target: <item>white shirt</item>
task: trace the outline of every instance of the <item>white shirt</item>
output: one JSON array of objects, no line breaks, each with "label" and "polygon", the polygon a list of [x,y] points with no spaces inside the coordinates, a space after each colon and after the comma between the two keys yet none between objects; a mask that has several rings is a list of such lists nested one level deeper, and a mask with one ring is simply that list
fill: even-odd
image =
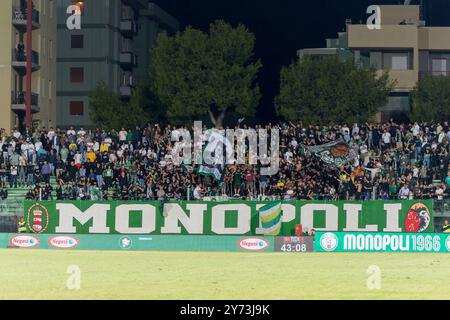
[{"label": "white shirt", "polygon": [[402,187],[400,190],[399,195],[400,193],[400,198],[403,199],[407,199],[409,195],[410,189],[409,191],[408,187]]},{"label": "white shirt", "polygon": [[284,156],[285,156],[285,160],[289,163],[292,163],[292,159],[293,155],[291,151],[287,151]]},{"label": "white shirt", "polygon": [[127,131],[123,131],[125,130],[119,132],[119,140],[122,141],[126,141]]},{"label": "white shirt", "polygon": [[38,151],[42,148],[42,143],[39,141],[38,140],[35,144],[35,150]]},{"label": "white shirt", "polygon": [[55,132],[52,130],[50,130],[47,135],[50,141],[51,140],[52,140],[55,135]]},{"label": "white shirt", "polygon": [[193,195],[196,200],[201,200],[201,190],[200,186],[197,186],[194,190]]},{"label": "white shirt", "polygon": [[444,190],[442,188],[438,187],[435,192],[436,196],[437,196],[438,200],[443,200],[443,198]]},{"label": "white shirt", "polygon": [[75,154],[74,158],[74,162],[77,164],[81,164],[82,160],[82,155],[80,153],[76,153],[78,154]]},{"label": "white shirt", "polygon": [[420,132],[420,127],[419,125],[415,125],[412,130],[413,134],[413,136],[417,136]]}]

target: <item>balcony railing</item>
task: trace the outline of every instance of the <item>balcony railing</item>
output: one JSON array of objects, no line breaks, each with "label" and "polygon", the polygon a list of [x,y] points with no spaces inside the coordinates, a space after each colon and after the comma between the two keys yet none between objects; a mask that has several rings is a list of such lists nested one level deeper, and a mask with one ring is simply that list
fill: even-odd
[{"label": "balcony railing", "polygon": [[121,46],[121,52],[132,52],[133,50],[133,41],[131,39],[123,38],[122,37]]},{"label": "balcony railing", "polygon": [[420,71],[419,75],[421,79],[427,76],[450,76],[450,71]]},{"label": "balcony railing", "polygon": [[[17,49],[13,49],[12,58],[13,62],[26,62],[27,58],[27,51],[26,49],[22,50]],[[33,50],[32,49],[31,56],[31,60],[32,64],[34,64],[39,65],[39,53]]]},{"label": "balcony railing", "polygon": [[[13,7],[12,17],[12,21],[13,25],[14,25],[20,29],[26,29],[27,21],[27,17],[28,11],[25,7],[24,9],[16,7]],[[32,25],[33,29],[39,28],[40,26],[40,14],[38,10],[34,9],[32,11]]]},{"label": "balcony railing", "polygon": [[[11,94],[11,103],[14,105],[25,105],[26,103],[26,92],[24,91],[20,91],[16,92],[12,91]],[[34,106],[38,106],[39,95],[35,93],[31,93],[31,105]]]},{"label": "balcony railing", "polygon": [[134,20],[130,19],[122,19],[120,22],[120,31],[124,37],[132,38],[133,36],[137,34],[137,26]]},{"label": "balcony railing", "polygon": [[120,55],[120,64],[123,69],[128,70],[137,67],[137,55],[131,52],[121,52]]}]

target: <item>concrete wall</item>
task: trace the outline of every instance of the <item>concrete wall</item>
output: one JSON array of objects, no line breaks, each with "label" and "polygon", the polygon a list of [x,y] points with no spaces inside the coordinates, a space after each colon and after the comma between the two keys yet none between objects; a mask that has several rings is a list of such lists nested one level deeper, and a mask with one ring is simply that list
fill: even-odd
[{"label": "concrete wall", "polygon": [[2,0],[0,3],[0,39],[2,39],[2,44],[0,47],[0,110],[1,114],[0,119],[0,128],[3,128],[9,132],[12,126],[13,114],[11,111],[11,87],[13,79],[13,70],[11,66],[13,37],[12,14],[12,0]]},{"label": "concrete wall", "polygon": [[420,16],[420,7],[417,5],[410,5],[406,6],[398,5],[380,5],[381,13],[381,25],[398,25],[404,20],[412,20],[418,23]]},{"label": "concrete wall", "polygon": [[33,121],[38,125],[42,127],[56,127],[56,46],[57,48],[56,23],[57,19],[56,14],[56,0],[34,0],[36,9],[40,11],[40,23],[41,27],[33,32],[33,49],[39,52],[40,70],[32,74],[32,85],[33,91],[39,93],[39,100],[40,112],[33,116]]},{"label": "concrete wall", "polygon": [[[57,120],[58,127],[79,126],[92,127],[89,117],[89,108],[88,97],[100,81],[105,82],[110,91],[117,92],[120,87],[120,68],[119,64],[120,46],[120,30],[121,0],[107,0],[85,1],[84,14],[81,18],[81,30],[68,30],[64,24],[68,16],[64,11],[71,1],[65,0],[58,0],[58,53],[57,71],[58,75],[57,96],[58,105]],[[70,68],[82,67],[84,71],[84,81],[80,83],[71,83],[70,78]],[[84,101],[84,114],[80,116],[70,115],[70,101]],[[71,49],[71,35],[83,35],[84,47],[80,49]]]},{"label": "concrete wall", "polygon": [[[89,117],[88,94],[94,90],[99,81],[104,81],[109,91],[119,93],[122,75],[127,72],[120,67],[120,55],[123,37],[120,31],[120,23],[123,5],[132,6],[139,15],[137,20],[138,32],[130,41],[130,50],[137,55],[138,65],[132,71],[134,80],[144,80],[148,78],[148,67],[151,61],[151,53],[156,41],[157,35],[166,28],[173,25],[178,26],[176,20],[153,4],[148,5],[148,0],[104,0],[86,1],[81,30],[68,31],[64,24],[67,17],[65,11],[71,0],[58,0],[58,71],[57,99],[58,103],[57,122],[59,127],[77,126],[92,127]],[[70,83],[70,71],[71,67],[84,67],[84,83]],[[84,101],[84,116],[72,116],[69,111],[70,101]],[[72,49],[70,44],[72,34],[82,34],[84,38],[84,49]]]},{"label": "concrete wall", "polygon": [[[40,17],[40,28],[33,31],[32,50],[38,52],[40,69],[32,73],[32,92],[39,94],[39,103],[40,112],[31,116],[34,124],[40,126],[54,126],[56,119],[56,25],[56,4],[55,0],[34,0],[35,9],[39,11]],[[17,46],[21,37],[19,31],[12,25],[13,6],[19,8],[20,0],[2,0],[0,3],[0,37],[2,41],[0,48],[0,108],[1,112],[0,123],[0,128],[4,128],[9,131],[19,124],[17,116],[11,109],[11,91],[25,90],[26,76],[23,77],[22,83],[18,74],[11,66],[12,60],[12,52]],[[26,31],[22,37],[25,45],[27,36]]]}]

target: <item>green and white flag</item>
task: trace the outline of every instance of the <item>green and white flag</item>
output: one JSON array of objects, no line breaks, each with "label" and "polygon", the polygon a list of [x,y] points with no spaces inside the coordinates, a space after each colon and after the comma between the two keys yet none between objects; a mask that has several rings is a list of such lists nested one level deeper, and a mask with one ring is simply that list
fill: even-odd
[{"label": "green and white flag", "polygon": [[281,232],[283,212],[282,213],[281,201],[276,202],[272,202],[262,207],[258,210],[260,218],[262,228],[264,229],[264,236],[278,236]]},{"label": "green and white flag", "polygon": [[338,140],[333,142],[326,144],[318,146],[303,146],[306,151],[320,159],[321,161],[330,166],[338,167],[342,167],[349,163],[357,157],[357,153],[349,144],[342,140]]},{"label": "green and white flag", "polygon": [[[207,145],[204,147],[202,155],[203,155],[202,163],[199,167],[197,172],[202,175],[211,177],[218,181],[223,181],[224,176],[228,157],[232,155],[233,147],[227,138],[223,135],[214,131],[209,134]],[[206,158],[209,161],[205,161]]]},{"label": "green and white flag", "polygon": [[202,164],[198,169],[198,173],[202,175],[211,177],[218,181],[222,181],[223,179],[224,174],[225,170],[225,166],[220,164],[216,165],[212,165]]}]

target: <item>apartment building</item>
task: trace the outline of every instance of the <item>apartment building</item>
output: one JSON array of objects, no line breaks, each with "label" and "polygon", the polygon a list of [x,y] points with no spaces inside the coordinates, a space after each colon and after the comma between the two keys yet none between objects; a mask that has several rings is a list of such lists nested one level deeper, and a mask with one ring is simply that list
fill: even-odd
[{"label": "apartment building", "polygon": [[327,39],[327,48],[302,49],[298,53],[300,58],[308,55],[318,58],[331,54],[336,54],[343,59],[351,59],[357,64],[363,66],[375,66],[379,75],[387,70],[391,79],[396,82],[385,106],[379,110],[378,120],[385,120],[392,116],[401,115],[411,110],[411,103],[410,94],[420,78],[426,75],[441,76],[450,76],[450,27],[433,27],[427,26],[425,21],[420,20],[420,5],[381,5],[381,29],[369,29],[366,24],[354,24],[348,20],[346,24],[346,32],[339,33],[337,39]]},{"label": "apartment building", "polygon": [[28,12],[31,11],[32,19],[31,77],[31,87],[30,104],[32,125],[36,127],[50,127],[55,125],[56,119],[55,113],[56,105],[56,0],[32,0],[33,9],[28,11],[26,0],[0,0],[0,37],[2,41],[0,48],[0,128],[4,128],[8,132],[16,127],[23,129],[25,125],[25,118],[27,94],[26,90],[27,74],[27,22]]},{"label": "apartment building", "polygon": [[[177,20],[157,6],[147,0],[89,0],[81,1],[57,0],[58,29],[57,70],[58,81],[57,86],[57,100],[58,104],[57,117],[58,127],[76,126],[81,127],[93,127],[89,117],[89,95],[95,88],[99,81],[105,81],[108,91],[120,94],[121,98],[125,100],[129,99],[133,90],[139,81],[147,78],[152,49],[156,42],[157,36],[162,31],[173,33],[179,29]],[[68,30],[66,23],[68,16],[66,9],[71,3],[76,3],[82,8],[81,17],[81,29]]]}]

